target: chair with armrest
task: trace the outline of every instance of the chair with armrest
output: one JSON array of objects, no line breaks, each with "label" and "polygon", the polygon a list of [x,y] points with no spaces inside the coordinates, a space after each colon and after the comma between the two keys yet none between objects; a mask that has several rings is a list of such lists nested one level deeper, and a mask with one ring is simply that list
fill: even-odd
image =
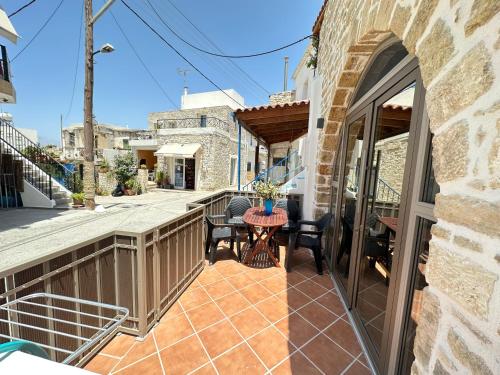
[{"label": "chair with armrest", "polygon": [[[243,216],[248,209],[252,208],[252,204],[248,198],[244,196],[233,196],[230,201],[224,212],[225,213],[224,222],[227,224],[231,224],[237,227],[242,228],[246,228],[247,230],[249,241],[252,246],[253,243],[253,235],[251,231],[248,227],[243,221]],[[231,244],[231,249],[233,248],[233,244]]]},{"label": "chair with armrest", "polygon": [[[324,215],[317,221],[301,220],[298,221],[299,228],[294,236],[293,245],[288,247],[285,263],[285,267],[288,272],[290,271],[290,259],[293,249],[299,247],[304,247],[312,250],[314,257],[318,274],[322,275],[323,272],[322,267],[322,237],[324,232],[329,226],[333,216],[332,214],[328,213]],[[316,229],[310,230],[301,230],[301,225],[309,225],[314,227]]]},{"label": "chair with armrest", "polygon": [[220,241],[230,241],[232,251],[234,243],[236,240],[238,261],[241,262],[241,238],[237,231],[236,226],[227,223],[219,224],[214,223],[214,220],[220,219],[224,219],[226,215],[216,215],[212,216],[206,215],[207,231],[207,236],[205,246],[205,251],[209,256],[209,264],[212,265],[215,263],[217,247]]},{"label": "chair with armrest", "polygon": [[277,201],[274,207],[284,209],[287,213],[288,218],[288,222],[279,229],[275,234],[274,239],[275,251],[278,261],[280,256],[279,247],[280,244],[286,244],[288,247],[293,246],[293,234],[296,233],[299,228],[298,222],[300,219],[300,210],[297,201],[289,198],[284,198]]}]

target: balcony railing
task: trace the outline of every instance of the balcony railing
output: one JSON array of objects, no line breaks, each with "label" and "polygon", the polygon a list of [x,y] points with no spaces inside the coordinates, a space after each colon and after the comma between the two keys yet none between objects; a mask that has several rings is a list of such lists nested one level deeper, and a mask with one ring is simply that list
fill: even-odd
[{"label": "balcony railing", "polygon": [[[205,262],[204,245],[204,218],[206,214],[222,214],[232,196],[243,194],[249,197],[256,206],[259,201],[253,193],[240,193],[233,191],[223,191],[187,205],[187,212],[158,226],[139,232],[113,232],[89,239],[80,246],[72,246],[52,257],[47,257],[0,273],[0,304],[32,293],[43,292],[115,305],[127,308],[131,313],[119,330],[126,333],[143,336],[157,323],[162,316],[203,269]],[[49,328],[45,331],[23,328],[18,333],[18,338],[52,345],[73,352],[79,345],[78,339],[66,336],[56,338]],[[35,326],[40,323],[37,318],[27,314],[10,315],[0,309],[0,320],[17,320],[27,326]],[[109,337],[95,347],[86,351],[71,364],[81,366],[108,342]],[[57,329],[70,335],[78,336],[78,325],[65,324]],[[9,324],[0,321],[0,343],[7,341],[1,337],[9,334]],[[49,350],[49,356],[58,362],[63,359],[62,354]],[[66,314],[52,317],[71,321],[77,314]],[[83,312],[82,306],[70,303],[65,308]],[[40,306],[35,314],[42,315],[52,313]],[[105,311],[83,311],[89,313],[105,314]]]},{"label": "balcony railing", "polygon": [[11,82],[10,73],[10,68],[7,54],[6,47],[2,45],[0,45],[1,56],[0,65],[0,78],[6,81]]},{"label": "balcony railing", "polygon": [[163,129],[171,129],[194,128],[217,128],[223,130],[229,131],[231,124],[218,118],[214,117],[198,117],[196,118],[168,119],[160,119],[156,121],[155,128],[156,130]]}]

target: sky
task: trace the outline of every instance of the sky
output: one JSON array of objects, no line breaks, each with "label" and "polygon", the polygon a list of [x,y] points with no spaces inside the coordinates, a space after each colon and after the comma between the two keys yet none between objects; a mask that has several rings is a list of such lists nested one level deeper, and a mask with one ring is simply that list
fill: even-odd
[{"label": "sky", "polygon": [[[16,45],[4,39],[0,42],[6,45],[11,65],[12,79],[17,95],[17,104],[1,104],[0,110],[12,113],[15,126],[38,129],[40,144],[60,143],[60,116],[63,115],[63,126],[83,121],[84,54],[84,28],[80,31],[83,15],[83,0],[64,0],[56,14],[30,46],[14,59],[56,8],[61,0],[39,0],[10,19],[21,38]],[[188,69],[186,80],[191,93],[217,90],[213,86],[170,49],[121,3],[117,0],[107,13],[96,22],[94,30],[94,50],[108,42],[116,48],[113,53],[95,55],[94,114],[97,121],[136,128],[147,128],[147,115],[151,112],[176,109],[143,67],[117,26],[113,14],[136,50],[168,96],[179,107],[184,82],[178,70]],[[199,29],[226,54],[250,54],[276,48],[309,35],[323,0],[149,0],[165,21],[179,34],[189,42],[204,49],[217,52],[214,47],[177,11],[175,6]],[[289,56],[290,66],[288,88],[294,87],[290,77],[305,51],[308,40],[285,50],[261,57],[233,60],[239,68],[226,59],[200,53],[183,43],[162,24],[145,0],[125,0],[129,4],[199,69],[223,89],[233,88],[244,97],[246,105],[267,104],[269,93],[283,91],[283,57]],[[0,5],[9,14],[28,2],[28,0],[0,0]],[[104,4],[104,0],[94,0],[94,13]]]}]

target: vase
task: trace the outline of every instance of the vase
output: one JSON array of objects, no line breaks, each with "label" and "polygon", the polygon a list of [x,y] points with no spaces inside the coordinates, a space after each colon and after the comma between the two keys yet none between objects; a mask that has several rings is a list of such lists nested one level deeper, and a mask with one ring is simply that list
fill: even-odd
[{"label": "vase", "polygon": [[273,208],[273,200],[271,199],[265,199],[264,202],[264,212],[266,216],[270,216],[272,214]]}]

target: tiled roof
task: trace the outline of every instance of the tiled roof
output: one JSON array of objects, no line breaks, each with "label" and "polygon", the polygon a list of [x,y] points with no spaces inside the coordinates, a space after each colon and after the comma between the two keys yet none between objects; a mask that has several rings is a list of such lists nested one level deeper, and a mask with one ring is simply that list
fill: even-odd
[{"label": "tiled roof", "polygon": [[317,17],[312,29],[313,35],[318,35],[321,29],[321,26],[324,18],[324,14],[326,9],[326,6],[328,2],[328,0],[324,0],[323,4]]},{"label": "tiled roof", "polygon": [[381,106],[384,108],[388,108],[396,110],[401,110],[403,111],[410,110],[413,108],[410,106],[404,106],[397,104],[386,103]]},{"label": "tiled roof", "polygon": [[291,107],[295,107],[304,106],[309,104],[309,100],[301,100],[303,101],[298,101],[280,104],[268,105],[264,105],[251,107],[240,109],[235,110],[236,113],[249,112],[256,110],[277,109],[279,109]]}]

